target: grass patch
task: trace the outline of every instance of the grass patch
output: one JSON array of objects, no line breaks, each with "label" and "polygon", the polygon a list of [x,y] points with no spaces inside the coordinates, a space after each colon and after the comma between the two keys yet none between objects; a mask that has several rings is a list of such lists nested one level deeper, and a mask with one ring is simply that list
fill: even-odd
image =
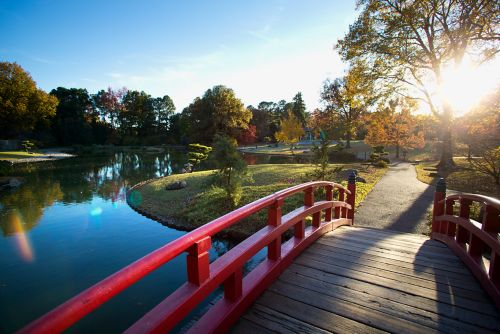
[{"label": "grass patch", "polygon": [[[201,226],[222,215],[232,210],[227,201],[223,190],[211,186],[211,178],[214,171],[202,171],[188,174],[179,174],[163,178],[144,185],[138,189],[142,196],[142,201],[139,208],[155,215],[165,218],[172,218],[179,222],[184,222],[187,228],[194,228]],[[243,185],[243,194],[239,207],[271,194],[275,192],[310,180],[306,175],[314,170],[315,166],[300,164],[279,164],[274,165],[253,165],[248,167],[254,181]],[[386,169],[379,169],[359,164],[344,164],[344,169],[358,168],[359,175],[365,179],[368,183],[357,183],[356,202],[357,206],[362,201],[384,173]],[[242,238],[252,234],[261,228],[266,224],[267,210],[262,211],[227,229],[226,234],[238,238]],[[284,214],[302,205],[303,201],[303,194],[298,194],[286,200],[283,209]],[[189,185],[183,189],[171,191],[165,190],[165,186],[170,183],[184,180]],[[338,182],[347,178],[346,172],[341,172],[335,181]],[[324,198],[322,194],[317,193],[317,199]],[[340,182],[346,186],[347,181]]]},{"label": "grass patch", "polygon": [[495,184],[492,177],[478,172],[470,168],[469,161],[465,158],[454,158],[457,167],[449,171],[439,171],[435,168],[439,161],[436,161],[421,163],[416,166],[417,178],[421,181],[428,184],[435,184],[440,177],[446,178],[447,188],[453,190],[470,193],[476,193],[491,196],[500,196],[500,189]]},{"label": "grass patch", "polygon": [[0,152],[0,160],[9,160],[9,161],[21,159],[30,158],[39,156],[43,156],[43,154],[37,153],[28,153],[24,151],[3,151],[5,152]]}]

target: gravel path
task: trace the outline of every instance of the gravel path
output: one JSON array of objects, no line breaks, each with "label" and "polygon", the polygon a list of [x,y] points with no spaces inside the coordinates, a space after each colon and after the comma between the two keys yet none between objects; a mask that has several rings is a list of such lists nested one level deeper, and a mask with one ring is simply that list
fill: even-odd
[{"label": "gravel path", "polygon": [[355,215],[355,225],[394,230],[411,233],[428,233],[427,218],[427,212],[432,205],[434,193],[434,187],[419,181],[416,177],[415,167],[409,163],[399,162],[391,165],[386,173],[364,200]]}]

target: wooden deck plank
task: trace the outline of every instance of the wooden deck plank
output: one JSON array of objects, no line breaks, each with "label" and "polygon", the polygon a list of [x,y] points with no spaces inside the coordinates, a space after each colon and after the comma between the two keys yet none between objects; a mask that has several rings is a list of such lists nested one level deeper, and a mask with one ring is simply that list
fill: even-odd
[{"label": "wooden deck plank", "polygon": [[375,262],[388,265],[399,268],[403,268],[412,270],[418,273],[424,273],[432,275],[449,277],[458,280],[462,281],[465,283],[469,283],[477,284],[477,281],[471,276],[469,271],[457,272],[445,270],[435,265],[432,266],[407,262],[361,252],[352,249],[348,249],[331,245],[327,246],[319,243],[315,243],[309,248],[313,252],[319,252],[335,254],[346,257],[350,256],[354,256],[362,260],[369,262]]},{"label": "wooden deck plank", "polygon": [[456,256],[450,253],[449,255],[443,254],[434,254],[423,249],[417,251],[402,247],[400,248],[385,245],[381,242],[372,242],[365,240],[363,240],[361,236],[355,239],[351,238],[336,237],[328,238],[322,238],[317,241],[326,244],[339,244],[358,249],[392,255],[396,254],[401,257],[405,257],[411,259],[418,258],[430,262],[442,264],[455,264],[464,268],[465,267]]},{"label": "wooden deck plank", "polygon": [[302,321],[298,320],[283,313],[281,313],[262,305],[256,304],[244,317],[243,319],[263,326],[271,332],[276,333],[316,333],[325,334],[330,332]]},{"label": "wooden deck plank", "polygon": [[427,256],[416,254],[411,256],[407,254],[402,254],[395,252],[386,251],[373,247],[364,247],[352,242],[341,240],[318,239],[317,243],[329,246],[337,246],[369,254],[404,261],[410,263],[415,263],[423,265],[434,265],[452,271],[462,273],[468,273],[468,269],[461,263],[457,261],[449,262],[431,258]]},{"label": "wooden deck plank", "polygon": [[296,264],[292,264],[287,271],[319,280],[326,283],[343,287],[356,291],[366,293],[370,295],[417,308],[471,324],[494,329],[499,327],[500,320],[497,316],[496,311],[491,314],[484,314],[477,311],[479,310],[468,310],[463,308],[458,305],[437,301],[422,297],[407,294],[406,292],[372,284],[367,284],[365,282],[342,276],[331,275],[320,270],[314,269]]},{"label": "wooden deck plank", "polygon": [[[500,331],[500,321],[492,317],[484,317],[477,313],[475,318],[480,317],[480,320],[486,320],[485,326],[479,320],[472,323],[465,323],[453,318],[442,316],[441,314],[425,310],[419,307],[421,305],[413,306],[404,304],[371,294],[366,291],[360,291],[343,286],[329,283],[309,276],[305,273],[301,271],[297,272],[288,270],[280,276],[280,280],[286,283],[299,286],[320,293],[380,311],[389,315],[415,322],[433,328],[442,330],[446,327],[446,332],[461,332],[473,333],[477,332],[477,326],[483,326],[493,331]],[[387,289],[382,287],[378,287],[378,289]]]},{"label": "wooden deck plank", "polygon": [[[354,332],[433,333],[493,333],[500,332],[500,319],[499,312],[462,262],[444,245],[419,235],[403,234],[393,231],[353,227],[344,227],[326,234],[296,259],[277,281],[272,284],[243,318],[241,327],[242,331],[255,325],[254,333],[258,331],[259,326],[271,332],[293,333],[302,332],[333,332],[350,333]],[[236,324],[232,332],[239,333],[240,324]]]},{"label": "wooden deck plank", "polygon": [[452,300],[459,299],[469,308],[473,309],[477,307],[483,307],[484,304],[489,305],[489,301],[482,295],[477,295],[473,292],[456,289],[451,290],[437,286],[431,286],[423,287],[419,285],[415,285],[415,282],[409,282],[408,278],[401,275],[386,275],[382,271],[372,270],[366,267],[358,266],[359,267],[344,266],[336,261],[332,264],[318,261],[312,257],[309,257],[304,254],[295,260],[295,263],[313,268],[322,270],[335,275],[345,276],[364,281],[368,283],[374,282],[374,284],[389,287],[431,299],[443,298]]},{"label": "wooden deck plank", "polygon": [[333,262],[341,266],[349,268],[363,268],[365,272],[371,273],[378,272],[378,275],[389,278],[397,277],[398,280],[402,280],[411,284],[429,288],[441,287],[443,289],[451,287],[468,291],[472,291],[474,294],[485,295],[483,290],[477,283],[469,281],[464,283],[459,280],[453,280],[448,277],[429,274],[421,274],[406,268],[403,268],[373,261],[369,262],[363,260],[352,256],[344,256],[333,253],[327,254],[309,249],[303,256],[310,258],[316,259],[317,261],[330,263]]},{"label": "wooden deck plank", "polygon": [[351,334],[352,333],[384,333],[384,331],[378,330],[359,322],[343,317],[331,312],[325,311],[324,309],[309,305],[275,292],[268,290],[260,298],[255,304],[262,305],[311,325],[330,332]]}]

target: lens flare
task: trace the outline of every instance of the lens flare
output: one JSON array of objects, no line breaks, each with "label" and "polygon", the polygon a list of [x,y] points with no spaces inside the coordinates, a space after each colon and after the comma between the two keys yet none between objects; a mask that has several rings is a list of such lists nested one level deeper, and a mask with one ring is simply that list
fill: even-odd
[{"label": "lens flare", "polygon": [[103,209],[99,207],[95,207],[97,208],[93,208],[90,212],[90,215],[93,216],[100,216],[102,214],[103,210]]},{"label": "lens flare", "polygon": [[12,228],[18,249],[21,256],[26,262],[31,262],[34,260],[34,256],[30,241],[27,236],[25,231],[20,217],[17,212],[13,212],[9,217],[9,223]]}]

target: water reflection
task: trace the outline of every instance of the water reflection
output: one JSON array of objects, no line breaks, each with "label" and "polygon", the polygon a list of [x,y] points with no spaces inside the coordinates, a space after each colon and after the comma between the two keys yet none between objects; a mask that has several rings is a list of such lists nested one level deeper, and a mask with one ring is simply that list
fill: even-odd
[{"label": "water reflection", "polygon": [[[127,188],[140,181],[151,178],[169,175],[185,162],[183,152],[149,153],[141,154],[120,152],[105,156],[87,156],[21,167],[16,172],[16,176],[21,176],[25,179],[25,183],[17,189],[6,190],[0,193],[0,228],[5,237],[18,232],[15,221],[19,220],[23,231],[28,231],[35,227],[42,216],[44,208],[50,207],[56,202],[67,204],[90,202],[96,195],[102,199],[114,202],[125,200]],[[92,211],[91,216],[99,215],[98,211]],[[12,219],[13,215],[19,219]]]}]

